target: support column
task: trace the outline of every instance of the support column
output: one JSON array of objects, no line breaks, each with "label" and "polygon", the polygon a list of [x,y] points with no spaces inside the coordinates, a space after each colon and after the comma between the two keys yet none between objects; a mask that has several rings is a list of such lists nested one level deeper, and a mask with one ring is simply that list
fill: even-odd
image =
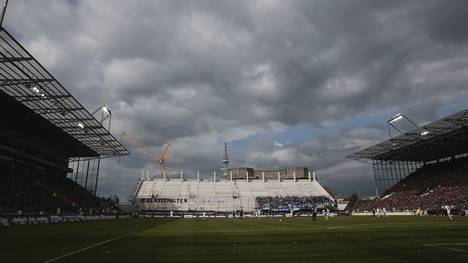
[{"label": "support column", "polygon": [[181,169],[180,176],[181,181],[183,181],[183,172]]},{"label": "support column", "polygon": [[78,158],[76,171],[75,176],[75,182],[78,183],[77,181],[78,177],[79,166],[80,162],[80,158]]},{"label": "support column", "polygon": [[404,176],[402,176],[402,170],[400,161],[397,161],[398,167],[398,181],[401,181]]},{"label": "support column", "polygon": [[98,165],[96,174],[95,187],[94,192],[96,196],[97,194],[97,189],[98,181],[100,166],[100,157],[98,160]]},{"label": "support column", "polygon": [[374,177],[374,181],[376,188],[377,189],[381,188],[380,187],[378,183],[378,179],[376,178],[378,178],[377,173],[378,172],[376,167],[377,165],[375,160],[372,160],[372,165]]},{"label": "support column", "polygon": [[312,178],[315,183],[316,179],[316,173],[317,172],[313,171],[312,176],[314,177]]},{"label": "support column", "polygon": [[278,182],[281,182],[280,176],[280,172],[279,170],[277,174],[278,176]]},{"label": "support column", "polygon": [[87,189],[88,178],[89,172],[89,167],[90,159],[88,159],[86,174],[85,183],[85,187],[83,188]]},{"label": "support column", "polygon": [[310,183],[311,181],[311,173],[312,172],[308,171],[308,179]]},{"label": "support column", "polygon": [[296,172],[294,169],[293,174],[293,181],[296,182]]},{"label": "support column", "polygon": [[405,161],[404,163],[404,167],[406,176],[408,176],[410,174],[410,170],[408,165],[408,161]]},{"label": "support column", "polygon": [[394,166],[393,161],[387,162],[388,164],[388,170],[390,174],[390,178],[391,178],[389,187],[387,188],[389,188],[393,185],[396,180],[395,178],[396,176],[394,172]]},{"label": "support column", "polygon": [[212,181],[216,182],[216,171],[214,171],[214,180]]},{"label": "support column", "polygon": [[197,182],[201,181],[200,180],[200,174],[198,170],[197,172]]},{"label": "support column", "polygon": [[233,173],[234,172],[230,171],[230,179],[231,183],[232,181],[233,177],[232,179],[233,175]]},{"label": "support column", "polygon": [[265,182],[265,175],[263,171],[262,172],[262,181]]}]

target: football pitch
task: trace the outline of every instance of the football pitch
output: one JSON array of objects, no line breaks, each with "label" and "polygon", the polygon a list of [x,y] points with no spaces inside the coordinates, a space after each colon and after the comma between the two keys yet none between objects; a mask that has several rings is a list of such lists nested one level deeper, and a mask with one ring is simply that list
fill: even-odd
[{"label": "football pitch", "polygon": [[280,218],[256,219],[128,219],[108,221],[51,225],[29,225],[0,228],[0,262],[242,262],[374,262],[468,262],[468,217],[455,217],[453,222],[446,217],[391,217],[374,219],[370,217],[336,217],[326,221],[319,217],[316,223],[310,218],[278,219]]}]

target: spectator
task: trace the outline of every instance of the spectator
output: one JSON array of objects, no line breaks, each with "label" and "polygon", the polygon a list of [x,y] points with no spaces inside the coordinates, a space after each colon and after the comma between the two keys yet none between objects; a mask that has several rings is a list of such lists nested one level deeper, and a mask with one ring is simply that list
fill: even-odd
[{"label": "spectator", "polygon": [[369,211],[375,208],[384,208],[393,211],[413,211],[418,208],[425,210],[436,210],[448,204],[455,209],[467,209],[468,201],[468,157],[464,157],[443,162],[425,165],[414,172],[389,189],[382,198],[371,200],[359,200],[355,205],[354,210],[365,211]]}]

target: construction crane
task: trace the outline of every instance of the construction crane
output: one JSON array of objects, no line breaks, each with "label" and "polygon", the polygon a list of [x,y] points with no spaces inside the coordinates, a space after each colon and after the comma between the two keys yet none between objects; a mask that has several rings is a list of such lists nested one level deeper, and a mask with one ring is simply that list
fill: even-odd
[{"label": "construction crane", "polygon": [[157,163],[159,165],[161,176],[165,175],[167,170],[166,169],[166,162],[171,159],[175,160],[176,164],[176,169],[179,168],[180,159],[180,155],[175,151],[173,147],[170,143],[166,143],[159,156],[154,155],[154,154],[147,150],[145,146],[144,146],[135,139],[130,136],[127,132],[123,132],[119,135],[130,143],[137,147],[138,151]]},{"label": "construction crane", "polygon": [[165,174],[166,170],[166,160],[168,159],[169,149],[171,145],[170,143],[167,143],[161,153],[159,157],[159,161],[160,171],[161,175]]},{"label": "construction crane", "polygon": [[166,161],[171,160],[175,161],[175,169],[176,173],[179,173],[180,169],[181,157],[175,149],[172,144],[168,143],[166,143],[159,157],[160,170],[161,174],[165,174],[168,169],[166,169]]}]

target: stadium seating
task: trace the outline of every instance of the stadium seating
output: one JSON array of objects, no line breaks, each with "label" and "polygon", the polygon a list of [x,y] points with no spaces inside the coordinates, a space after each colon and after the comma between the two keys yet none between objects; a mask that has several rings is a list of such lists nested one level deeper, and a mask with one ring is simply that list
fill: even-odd
[{"label": "stadium seating", "polygon": [[13,172],[9,173],[7,166],[1,168],[3,172],[0,178],[0,214],[46,214],[69,213],[80,213],[88,214],[92,213],[96,214],[105,212],[116,206],[113,198],[100,198],[89,192],[71,180],[63,177],[53,175],[35,174],[34,173],[17,175]]},{"label": "stadium seating", "polygon": [[[261,197],[288,197],[292,196],[303,197],[324,197],[333,200],[329,193],[322,187],[318,181],[304,179],[295,181],[287,179],[282,181],[272,180],[236,180],[232,181],[228,180],[206,181],[171,179],[169,180],[157,179],[139,181],[139,189],[135,197],[135,201],[139,206],[139,210],[148,212],[169,210],[174,211],[207,211],[229,213],[233,211],[241,211],[252,213],[260,208],[256,198]],[[168,198],[171,202],[165,202]],[[180,203],[180,199],[185,200]]]},{"label": "stadium seating", "polygon": [[418,208],[426,210],[439,209],[443,206],[448,205],[455,209],[468,209],[468,156],[447,161],[424,165],[392,187],[380,198],[372,200],[359,200],[353,210],[369,211],[375,208],[384,208],[396,211],[413,210]]}]

